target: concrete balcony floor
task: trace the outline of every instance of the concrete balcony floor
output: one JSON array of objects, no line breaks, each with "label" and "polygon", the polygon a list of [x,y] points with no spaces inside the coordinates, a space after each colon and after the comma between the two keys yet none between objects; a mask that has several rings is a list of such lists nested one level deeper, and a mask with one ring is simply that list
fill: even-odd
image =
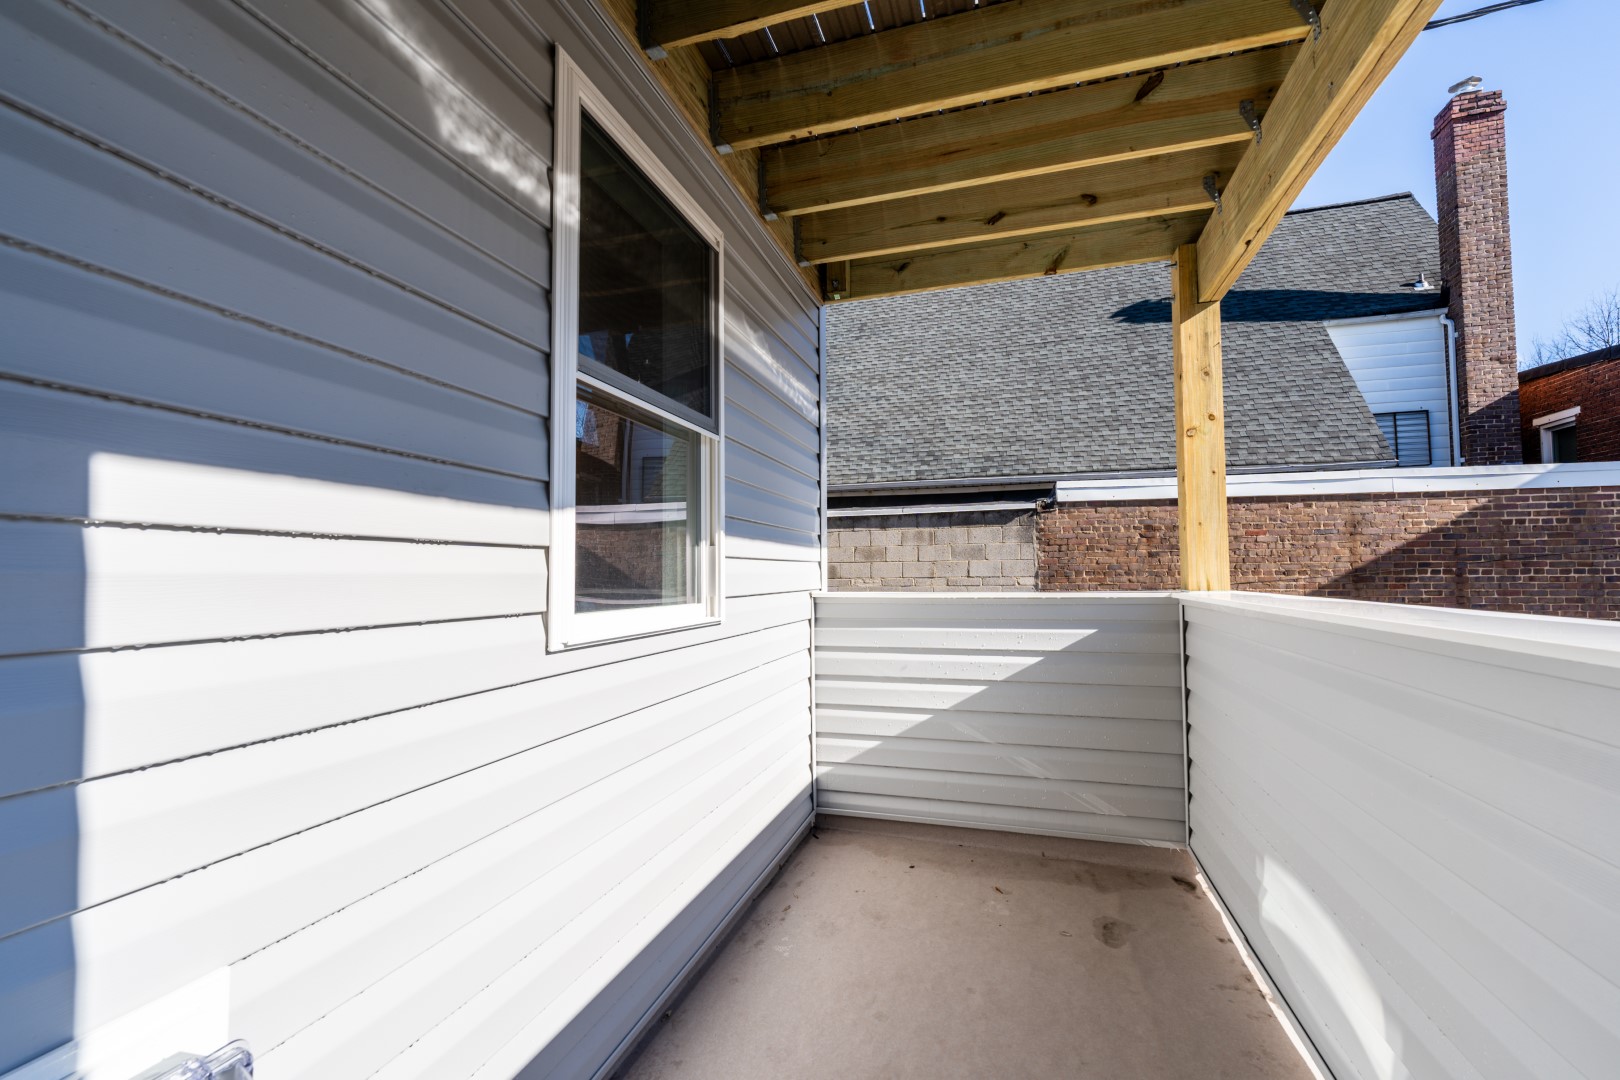
[{"label": "concrete balcony floor", "polygon": [[1312,1075],[1256,986],[1213,906],[1195,883],[1193,861],[1182,851],[840,817],[822,817],[818,834],[800,847],[690,991],[677,1003],[622,1074],[630,1080],[760,1080],[764,1078],[1042,1078],[1306,1080]]}]

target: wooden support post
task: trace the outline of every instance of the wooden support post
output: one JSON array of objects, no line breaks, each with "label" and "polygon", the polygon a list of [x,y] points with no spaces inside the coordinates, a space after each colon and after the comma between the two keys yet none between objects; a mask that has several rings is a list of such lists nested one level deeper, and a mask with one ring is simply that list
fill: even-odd
[{"label": "wooden support post", "polygon": [[1182,588],[1191,591],[1230,590],[1230,574],[1219,302],[1200,302],[1197,244],[1178,247],[1173,268],[1172,305],[1178,493],[1179,541]]}]

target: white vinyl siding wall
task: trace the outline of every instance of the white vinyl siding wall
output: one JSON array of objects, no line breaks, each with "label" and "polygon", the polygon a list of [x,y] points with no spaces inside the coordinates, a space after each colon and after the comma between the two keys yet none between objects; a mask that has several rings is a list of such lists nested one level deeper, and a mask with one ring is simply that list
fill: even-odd
[{"label": "white vinyl siding wall", "polygon": [[1620,635],[1620,629],[1602,622],[1288,597],[1185,597],[1192,848],[1252,948],[1337,1079],[1611,1077],[1620,1054],[1620,947],[1614,932],[1620,912]]},{"label": "white vinyl siding wall", "polygon": [[1451,394],[1443,312],[1428,311],[1409,316],[1327,322],[1325,327],[1373,414],[1424,411],[1429,412],[1430,466],[1452,466]]},{"label": "white vinyl siding wall", "polygon": [[827,594],[816,598],[817,791],[820,811],[1064,836],[1177,844],[1185,839],[1179,612],[1171,594],[974,594]]},{"label": "white vinyl siding wall", "polygon": [[[608,1060],[810,819],[810,598],[819,574],[819,349],[815,303],[606,18],[586,0],[333,0],[26,0],[0,8],[0,406],[0,928],[0,1073],[212,973],[229,973],[229,1035],[250,1040],[264,1078],[511,1076],[544,1050],[535,1073],[587,1076]],[[726,618],[721,625],[550,655],[545,652],[552,42],[579,60],[727,232]]]}]

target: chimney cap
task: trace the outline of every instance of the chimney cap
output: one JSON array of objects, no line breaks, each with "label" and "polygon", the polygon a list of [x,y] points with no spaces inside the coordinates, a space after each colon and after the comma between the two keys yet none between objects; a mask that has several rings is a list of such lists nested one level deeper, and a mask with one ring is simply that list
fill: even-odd
[{"label": "chimney cap", "polygon": [[1454,95],[1464,92],[1470,92],[1476,90],[1482,85],[1483,79],[1477,75],[1472,75],[1454,84],[1448,88],[1448,93]]}]

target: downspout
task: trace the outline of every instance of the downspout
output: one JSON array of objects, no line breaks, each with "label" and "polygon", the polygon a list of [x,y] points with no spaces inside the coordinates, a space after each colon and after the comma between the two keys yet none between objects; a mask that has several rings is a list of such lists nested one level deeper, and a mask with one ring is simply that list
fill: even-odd
[{"label": "downspout", "polygon": [[1460,410],[1458,396],[1459,373],[1457,369],[1456,326],[1449,314],[1443,312],[1439,318],[1443,327],[1446,352],[1446,370],[1448,386],[1448,406],[1453,462],[1454,467],[1463,465],[1460,438]]}]

